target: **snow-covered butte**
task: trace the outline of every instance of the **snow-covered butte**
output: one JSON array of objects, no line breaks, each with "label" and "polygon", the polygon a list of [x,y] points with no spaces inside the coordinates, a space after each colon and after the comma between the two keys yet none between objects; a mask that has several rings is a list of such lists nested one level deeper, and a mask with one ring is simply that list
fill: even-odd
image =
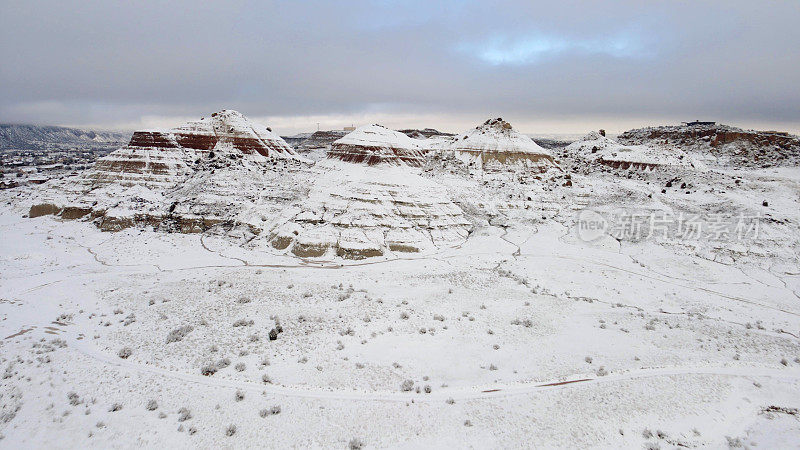
[{"label": "snow-covered butte", "polygon": [[550,152],[536,144],[531,138],[518,132],[512,128],[511,124],[500,118],[488,120],[479,126],[456,137],[445,149],[469,165],[485,168],[521,167],[541,171],[545,171],[556,165]]},{"label": "snow-covered butte", "polygon": [[328,158],[337,159],[344,161],[356,163],[365,163],[369,165],[381,164],[404,165],[419,167],[424,163],[424,149],[418,140],[411,138],[400,132],[392,130],[377,124],[360,127],[333,143],[328,151]]}]

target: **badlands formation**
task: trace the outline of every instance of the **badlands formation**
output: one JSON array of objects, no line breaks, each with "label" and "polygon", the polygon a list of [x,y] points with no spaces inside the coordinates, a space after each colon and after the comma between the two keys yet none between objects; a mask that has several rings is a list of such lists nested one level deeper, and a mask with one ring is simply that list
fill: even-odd
[{"label": "badlands formation", "polygon": [[514,130],[511,124],[498,118],[488,120],[476,128],[454,138],[452,142],[446,148],[458,158],[468,165],[487,170],[503,170],[511,166],[515,166],[544,172],[556,165],[549,151],[541,147],[530,138]]},{"label": "badlands formation", "polygon": [[136,132],[128,144],[77,175],[0,190],[0,448],[175,447],[417,448],[421,447],[662,448],[788,448],[800,443],[800,174],[795,136],[696,126],[633,130],[613,139],[594,132],[573,143],[544,149],[498,118],[458,136],[420,131],[420,140],[373,124],[354,131],[292,137],[296,149],[267,128],[227,110],[173,129]]}]

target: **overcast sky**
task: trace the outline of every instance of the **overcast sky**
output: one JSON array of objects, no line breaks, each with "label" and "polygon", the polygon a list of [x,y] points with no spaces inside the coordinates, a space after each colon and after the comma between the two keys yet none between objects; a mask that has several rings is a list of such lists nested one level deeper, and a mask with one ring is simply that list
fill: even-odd
[{"label": "overcast sky", "polygon": [[476,125],[489,117],[503,117],[526,133],[580,133],[601,127],[615,132],[638,126],[702,119],[719,121],[749,128],[777,128],[800,133],[800,1],[558,1],[260,1],[90,1],[0,0],[0,122],[55,124],[125,128],[174,126],[224,108],[236,109],[286,134],[310,130],[378,122],[394,127],[434,127],[456,132]]}]

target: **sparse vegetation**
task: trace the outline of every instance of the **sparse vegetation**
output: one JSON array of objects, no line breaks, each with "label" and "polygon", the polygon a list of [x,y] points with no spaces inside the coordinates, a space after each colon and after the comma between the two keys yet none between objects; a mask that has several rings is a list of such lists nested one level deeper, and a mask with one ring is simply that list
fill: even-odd
[{"label": "sparse vegetation", "polygon": [[180,341],[190,333],[194,330],[194,327],[190,325],[185,325],[173,330],[167,335],[166,342],[167,344]]},{"label": "sparse vegetation", "polygon": [[183,422],[188,420],[192,418],[192,416],[191,412],[188,408],[184,407],[183,407],[178,410],[178,420],[179,422]]},{"label": "sparse vegetation", "polygon": [[254,320],[250,319],[246,319],[242,318],[237,320],[233,323],[233,327],[245,327],[254,325]]},{"label": "sparse vegetation", "polygon": [[225,431],[225,435],[229,437],[233,436],[237,431],[237,427],[235,424],[230,424],[226,429]]}]

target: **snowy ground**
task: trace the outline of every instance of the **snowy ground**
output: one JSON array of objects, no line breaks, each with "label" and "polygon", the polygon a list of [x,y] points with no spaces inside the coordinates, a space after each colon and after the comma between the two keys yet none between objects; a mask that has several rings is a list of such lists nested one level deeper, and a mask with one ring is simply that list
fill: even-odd
[{"label": "snowy ground", "polygon": [[[0,447],[339,447],[361,442],[367,447],[517,447],[604,448],[757,446],[761,448],[795,447],[800,440],[800,272],[797,268],[798,170],[705,173],[688,180],[690,186],[661,193],[661,180],[598,176],[574,177],[575,187],[525,194],[533,187],[497,188],[518,200],[482,205],[500,211],[506,220],[489,220],[458,247],[396,259],[309,261],[243,247],[218,234],[170,234],[132,228],[116,233],[102,233],[90,222],[58,220],[50,216],[27,219],[5,191],[0,222]],[[627,243],[607,238],[588,243],[577,238],[570,219],[585,199],[600,210],[612,204],[689,211],[725,204],[734,210],[760,207],[762,198],[769,198],[773,224],[763,230],[766,242],[742,252],[733,245],[696,245],[690,252],[683,242],[647,240]],[[441,174],[436,178],[454,192],[471,183]]]}]

